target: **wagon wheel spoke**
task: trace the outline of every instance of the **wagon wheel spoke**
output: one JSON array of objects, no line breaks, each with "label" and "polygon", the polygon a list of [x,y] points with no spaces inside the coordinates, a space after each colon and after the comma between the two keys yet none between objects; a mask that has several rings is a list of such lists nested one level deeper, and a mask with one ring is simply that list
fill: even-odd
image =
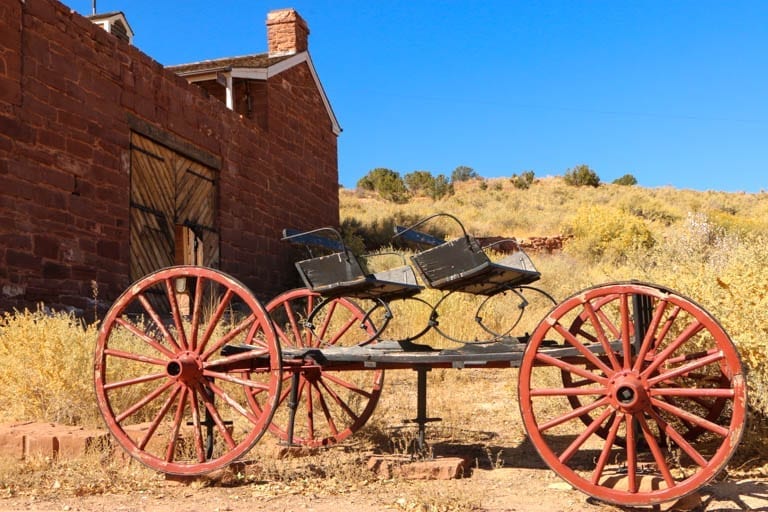
[{"label": "wagon wheel spoke", "polygon": [[312,345],[318,346],[324,340],[329,329],[335,313],[338,301],[334,300],[328,301],[328,305],[325,309],[326,313],[321,323],[320,328],[315,331],[316,337]]},{"label": "wagon wheel spoke", "polygon": [[[206,393],[204,389],[198,388],[200,397],[204,406],[214,423],[221,436],[230,450],[236,447],[236,442],[226,427],[224,420],[221,416],[211,397]],[[227,397],[220,390],[216,390],[211,384],[210,388],[216,395]]]},{"label": "wagon wheel spoke", "polygon": [[580,335],[588,340],[599,342],[608,358],[611,364],[611,368],[615,371],[619,370],[621,366],[610,346],[609,341],[605,333],[605,329],[592,304],[587,302],[584,306],[584,310],[595,333],[594,338],[584,331],[579,329],[575,329],[571,325],[571,332],[576,331],[573,335]]},{"label": "wagon wheel spoke", "polygon": [[204,463],[206,459],[206,455],[203,443],[202,424],[200,410],[198,400],[198,393],[196,389],[192,387],[189,397],[190,407],[192,411],[192,422],[194,441],[195,451],[198,463]]},{"label": "wagon wheel spoke", "polygon": [[[677,499],[703,486],[723,468],[735,450],[745,419],[745,385],[742,367],[732,341],[712,316],[691,300],[650,284],[619,283],[594,287],[574,295],[556,307],[534,330],[521,362],[518,387],[522,417],[530,439],[546,463],[573,486],[604,501],[627,506],[651,505]],[[564,385],[552,385],[558,375]],[[560,342],[553,352],[552,341]],[[563,346],[575,349],[563,352]]]},{"label": "wagon wheel spoke", "polygon": [[318,401],[323,411],[323,413],[329,428],[332,435],[338,435],[339,432],[322,391],[321,390],[317,383],[313,383],[312,387],[316,390]]},{"label": "wagon wheel spoke", "polygon": [[173,404],[181,389],[179,386],[174,386],[174,388],[160,409],[150,423],[146,433],[138,444],[138,448],[144,449],[159,427],[161,422]]},{"label": "wagon wheel spoke", "polygon": [[373,393],[360,387],[355,383],[341,378],[338,374],[334,374],[330,372],[326,372],[323,377],[322,381],[325,382],[330,381],[354,393],[367,399],[372,399]]},{"label": "wagon wheel spoke", "polygon": [[701,467],[705,467],[707,464],[707,460],[673,427],[658,415],[659,414],[652,410],[649,413],[659,427],[659,429],[663,431],[667,437],[671,438],[675,444],[683,450],[695,463]]},{"label": "wagon wheel spoke", "polygon": [[288,347],[293,345],[293,340],[302,340],[302,333],[292,307],[288,301],[283,304],[284,315],[287,320],[287,329],[283,329],[279,324],[275,326],[277,332],[280,338],[281,343]]},{"label": "wagon wheel spoke", "polygon": [[637,415],[636,417],[641,429],[643,437],[649,448],[658,469],[661,473],[664,480],[668,488],[674,487],[675,481],[672,475],[664,455],[657,441],[655,434],[651,432],[647,422],[643,415]]},{"label": "wagon wheel spoke", "polygon": [[614,412],[610,420],[611,426],[606,437],[606,441],[601,450],[601,452],[594,471],[593,471],[590,483],[595,486],[600,481],[607,463],[612,453],[612,449],[620,427],[623,422],[623,415],[617,414]]},{"label": "wagon wheel spoke", "polygon": [[[339,407],[342,411],[346,413],[353,421],[357,421],[359,418],[355,411],[350,406],[349,402],[343,399],[338,395],[336,391],[331,388],[324,379],[320,379],[320,384],[327,393]],[[319,387],[317,391],[320,391]]]},{"label": "wagon wheel spoke", "polygon": [[566,463],[577,451],[581,449],[589,437],[593,435],[598,428],[615,415],[615,411],[610,408],[606,408],[599,418],[595,421],[583,432],[560,454],[558,458],[562,463]]},{"label": "wagon wheel spoke", "polygon": [[180,390],[180,395],[177,401],[177,406],[173,421],[173,426],[170,434],[168,438],[168,442],[165,459],[167,463],[174,460],[177,439],[179,438],[179,434],[184,415],[187,398],[188,388],[182,387]]},{"label": "wagon wheel spoke", "polygon": [[136,378],[119,381],[112,382],[104,386],[105,390],[109,390],[121,388],[149,382],[165,378],[165,373],[158,373],[156,374],[150,374]]},{"label": "wagon wheel spoke", "polygon": [[203,292],[205,288],[205,278],[201,275],[197,275],[195,282],[195,287],[193,307],[190,328],[190,346],[191,350],[198,351],[198,336],[201,322],[203,298]]},{"label": "wagon wheel spoke", "polygon": [[202,355],[202,359],[208,359],[213,354],[222,348],[226,344],[231,342],[246,330],[251,327],[256,320],[254,316],[252,315],[242,320],[237,326],[228,331],[227,334],[219,339]]},{"label": "wagon wheel spoke", "polygon": [[181,317],[180,309],[174,288],[170,279],[166,279],[165,282],[166,294],[168,298],[175,329],[177,334],[180,348],[186,350],[189,348],[187,342],[185,330]]},{"label": "wagon wheel spoke", "polygon": [[[572,321],[569,331],[587,343],[600,343],[606,353],[601,359],[614,360],[613,351],[607,348],[606,343],[602,338],[605,332],[618,333],[623,332],[635,336],[635,318],[630,314],[628,294],[604,295],[598,299],[583,304],[583,312]],[[639,371],[648,367],[649,362],[660,357],[659,352],[682,310],[680,305],[672,304],[663,296],[649,304],[650,320],[636,354],[632,370]],[[662,359],[664,370],[654,368],[653,385],[670,387],[661,380],[670,380],[675,376],[685,375],[690,380],[698,381],[703,380],[722,383],[722,377],[715,378],[692,374],[696,368],[710,364],[713,359],[707,359],[683,369],[678,369],[678,365],[716,354],[723,354],[718,350],[712,349],[708,351],[671,356],[666,359]],[[691,397],[685,399],[695,401],[699,409],[705,410],[707,419],[713,420],[720,416],[725,407],[725,400],[715,398],[707,401]],[[576,379],[567,372],[563,371],[561,377],[566,387],[579,387],[589,384],[583,379]],[[704,430],[682,420],[685,425],[685,437],[691,439],[701,434]],[[575,410],[584,404],[578,393],[569,396],[568,401]],[[580,417],[583,423],[588,427],[595,417],[587,415]],[[621,433],[612,441],[618,445],[623,446],[626,440]],[[596,433],[605,440],[608,433],[607,428],[599,428]],[[625,318],[628,326],[620,328],[615,327],[620,323],[615,318]],[[667,395],[664,399],[674,403],[676,398]],[[593,364],[589,370],[599,371]],[[614,327],[603,328],[603,323]],[[671,368],[676,373],[669,373]]]},{"label": "wagon wheel spoke", "polygon": [[[280,395],[282,380],[280,349],[275,332],[264,308],[242,284],[220,272],[208,268],[183,266],[160,270],[134,283],[115,303],[105,317],[98,335],[94,374],[99,409],[115,439],[135,458],[155,470],[182,475],[202,474],[227,465],[246,453],[268,428]],[[258,350],[244,351],[240,348],[224,351],[228,346],[255,345]],[[261,406],[257,411],[252,407],[253,395],[259,395]]]},{"label": "wagon wheel spoke", "polygon": [[[154,339],[144,332],[140,331],[138,327],[124,318],[116,318],[113,322],[125,328],[133,335],[142,340],[157,351],[169,358],[175,357],[175,352],[161,345]],[[134,358],[147,357],[145,354],[133,354],[120,351],[114,350],[112,351],[115,355],[120,354],[126,358]],[[159,364],[165,364],[163,362]]]},{"label": "wagon wheel spoke", "polygon": [[[309,385],[305,386],[305,395],[306,405],[307,415],[306,413],[307,421],[307,434],[308,438],[312,439],[315,437],[314,420],[313,389],[313,385]],[[322,398],[321,394],[320,396],[321,400]]]},{"label": "wagon wheel spoke", "polygon": [[210,339],[220,322],[233,296],[233,292],[231,289],[227,289],[224,295],[220,300],[218,305],[215,311],[208,320],[208,323],[198,347],[197,348],[198,353],[202,352],[206,347]]},{"label": "wagon wheel spoke", "polygon": [[137,298],[154,323],[156,327],[162,334],[164,340],[176,351],[180,351],[181,349],[174,338],[168,330],[167,331],[166,325],[148,299],[143,294],[139,294]]},{"label": "wagon wheel spoke", "polygon": [[164,393],[173,386],[176,385],[171,381],[165,381],[164,383],[126,409],[120,414],[115,417],[115,419],[118,423],[122,423],[127,418],[132,416]]},{"label": "wagon wheel spoke", "polygon": [[[291,379],[291,374],[298,371],[297,406],[291,442],[308,446],[324,446],[342,441],[361,428],[372,414],[380,396],[383,376],[383,370],[366,371],[340,370],[327,369],[316,363],[301,362],[285,374],[286,380]],[[321,301],[319,295],[306,289],[297,289],[282,294],[271,301],[267,308],[284,347],[302,347],[353,346],[368,339],[376,330],[360,307],[346,298],[334,298]],[[270,424],[270,431],[284,441],[288,441],[290,408],[282,407]],[[279,398],[280,403],[287,401],[291,393],[285,389]],[[301,323],[301,318],[311,318],[313,326],[306,326]],[[255,396],[254,407],[258,410],[260,398]]]}]

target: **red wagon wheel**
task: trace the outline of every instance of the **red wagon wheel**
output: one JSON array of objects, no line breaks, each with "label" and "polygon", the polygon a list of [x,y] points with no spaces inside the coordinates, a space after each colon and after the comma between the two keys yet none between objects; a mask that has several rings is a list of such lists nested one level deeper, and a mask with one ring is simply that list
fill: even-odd
[{"label": "red wagon wheel", "polygon": [[[520,365],[519,396],[522,417],[530,439],[546,463],[565,480],[586,493],[604,501],[628,506],[649,505],[677,499],[703,486],[723,468],[733,454],[742,435],[745,420],[746,386],[741,363],[733,343],[717,321],[696,303],[677,294],[652,285],[633,283],[601,285],[581,292],[560,303],[535,329]],[[725,401],[721,413],[712,419],[707,405],[712,398]],[[561,373],[568,373],[572,382],[579,382],[578,386],[562,385]],[[567,398],[575,396],[583,399],[575,410]],[[693,425],[702,432],[685,438]],[[585,430],[583,420],[584,415],[591,417]],[[576,323],[581,326],[573,332],[569,329]],[[625,441],[621,447],[615,442],[622,437]]]},{"label": "red wagon wheel", "polygon": [[[256,443],[267,429],[276,406],[281,384],[281,363],[279,343],[266,312],[245,286],[223,273],[206,268],[184,266],[163,269],[140,279],[118,298],[106,316],[99,333],[95,358],[95,388],[100,410],[112,434],[127,452],[150,468],[167,473],[182,475],[202,474],[222,467],[238,459]],[[253,407],[252,390],[258,390],[268,397],[257,411]],[[248,345],[259,348],[226,352],[226,348]]]},{"label": "red wagon wheel", "polygon": [[[270,426],[270,431],[284,441],[292,437],[292,443],[312,447],[326,446],[342,441],[360,429],[367,422],[374,410],[381,394],[384,370],[361,371],[357,370],[326,369],[316,364],[307,364],[299,367],[286,366],[283,387],[279,402],[287,405],[290,400],[292,376],[297,375],[297,407],[293,432],[289,435],[289,406],[280,407]],[[322,303],[318,294],[305,288],[287,291],[274,299],[266,306],[283,348],[350,347],[368,339],[377,331],[364,311],[347,298],[331,298]],[[256,391],[255,396],[257,405],[267,393]],[[315,308],[311,326],[306,321]]]},{"label": "red wagon wheel", "polygon": [[[589,320],[592,314],[603,319],[609,332],[605,334],[615,339],[620,339],[620,334],[617,330],[617,326],[606,317],[607,312],[618,307],[616,301],[620,299],[620,295],[608,295],[593,303],[592,312],[583,311],[579,316],[575,318],[569,329],[570,334],[581,337],[594,343],[599,341]],[[673,406],[680,400],[690,402],[689,406],[696,408],[699,415],[712,422],[716,421],[725,409],[727,402],[726,398],[715,396],[685,396],[681,397],[667,396],[660,396],[660,399],[669,401]],[[567,387],[580,387],[591,384],[592,380],[579,377],[566,370],[561,370],[562,383]],[[683,436],[689,442],[707,430],[693,423],[682,420]],[[728,378],[722,373],[714,376],[696,375],[688,376],[687,381],[690,382],[690,378],[714,380],[717,387],[728,386]],[[575,394],[566,397],[574,410],[585,410],[581,395]],[[598,416],[595,410],[584,413],[580,418],[585,426],[589,427]],[[604,424],[596,429],[596,434],[606,440],[610,429]],[[682,379],[678,382],[673,379],[664,385],[671,387],[683,387],[686,383],[686,379]],[[635,329],[634,320],[630,317],[629,334],[631,338],[635,336]],[[618,436],[613,440],[617,444],[623,446],[625,441],[623,437]],[[592,365],[586,365],[590,370],[600,372],[599,368]],[[655,353],[655,347],[651,347],[650,351],[651,355]],[[606,313],[600,310],[606,305]],[[658,442],[665,442],[663,436]],[[604,363],[608,360],[603,357]]]}]

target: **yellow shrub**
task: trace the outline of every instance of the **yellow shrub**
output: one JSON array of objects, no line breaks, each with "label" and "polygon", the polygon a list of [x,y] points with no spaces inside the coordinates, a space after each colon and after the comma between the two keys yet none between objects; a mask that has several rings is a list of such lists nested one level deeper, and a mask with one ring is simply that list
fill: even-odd
[{"label": "yellow shrub", "polygon": [[93,354],[97,332],[96,325],[85,325],[71,314],[47,311],[41,306],[34,312],[29,311],[5,313],[0,320],[0,399],[4,420],[41,420],[66,424],[92,426],[100,423],[92,381]]},{"label": "yellow shrub", "polygon": [[573,240],[567,244],[566,251],[572,254],[583,255],[592,260],[605,259],[612,262],[623,262],[628,254],[645,250],[653,246],[654,238],[651,231],[643,220],[624,211],[609,206],[595,205],[587,205],[579,208],[576,213],[566,224],[565,228],[566,234],[573,235]]}]

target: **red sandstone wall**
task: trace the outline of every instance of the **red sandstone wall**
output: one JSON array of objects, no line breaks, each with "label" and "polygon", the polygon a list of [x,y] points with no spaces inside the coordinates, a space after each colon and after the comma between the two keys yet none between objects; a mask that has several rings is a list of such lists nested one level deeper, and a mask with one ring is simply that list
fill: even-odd
[{"label": "red sandstone wall", "polygon": [[220,184],[221,267],[249,285],[264,300],[296,282],[288,246],[278,240],[281,228],[338,224],[338,189],[336,139],[327,114],[305,63],[270,79],[268,86],[270,112],[267,129],[226,109],[224,105],[170,72],[134,47],[130,47],[54,0],[0,0],[0,311],[40,302],[89,310],[93,308],[91,282],[98,283],[100,301],[106,306],[128,285],[128,238],[130,161],[128,116],[138,118],[197,148],[222,158]]}]

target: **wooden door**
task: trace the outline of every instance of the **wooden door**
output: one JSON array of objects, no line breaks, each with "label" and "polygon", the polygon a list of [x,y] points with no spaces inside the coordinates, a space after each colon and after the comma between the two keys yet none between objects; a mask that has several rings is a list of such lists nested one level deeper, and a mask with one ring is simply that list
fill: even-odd
[{"label": "wooden door", "polygon": [[134,132],[131,136],[131,172],[130,269],[132,281],[155,270],[176,264],[192,264],[217,268],[219,263],[219,238],[217,216],[217,172],[144,136]]}]

